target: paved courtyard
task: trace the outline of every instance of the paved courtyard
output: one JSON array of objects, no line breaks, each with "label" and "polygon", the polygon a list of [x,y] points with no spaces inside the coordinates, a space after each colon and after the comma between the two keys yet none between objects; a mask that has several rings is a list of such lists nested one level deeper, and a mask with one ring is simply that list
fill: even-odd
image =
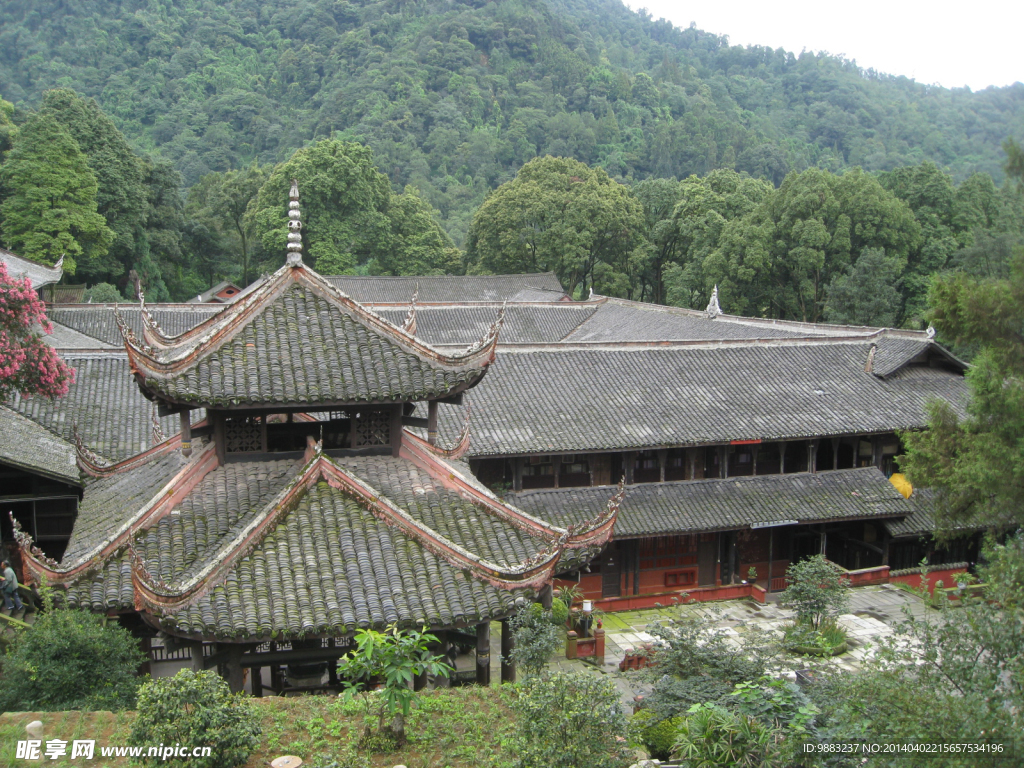
[{"label": "paved courtyard", "polygon": [[[602,667],[581,660],[569,661],[562,656],[551,660],[551,667],[588,671],[611,676],[628,703],[634,694],[627,677],[619,672],[619,663],[628,651],[656,641],[648,631],[651,626],[667,621],[680,614],[700,615],[740,643],[743,634],[753,628],[773,632],[781,636],[782,627],[793,620],[793,612],[779,606],[776,598],[764,605],[750,600],[737,600],[714,603],[698,603],[608,614],[603,617],[606,640],[605,662]],[[851,592],[850,612],[840,617],[840,623],[848,631],[850,651],[825,662],[854,672],[870,661],[879,639],[891,634],[892,626],[905,618],[904,610],[919,618],[933,612],[915,595],[888,585],[854,588]],[[791,674],[808,666],[807,658],[786,654],[779,659],[782,670]]]}]

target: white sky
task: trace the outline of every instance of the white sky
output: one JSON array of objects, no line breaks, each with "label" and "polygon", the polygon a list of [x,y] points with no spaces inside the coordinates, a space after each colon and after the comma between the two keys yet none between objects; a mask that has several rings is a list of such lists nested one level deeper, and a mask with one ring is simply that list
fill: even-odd
[{"label": "white sky", "polygon": [[799,54],[801,50],[824,51],[854,59],[861,68],[910,77],[922,83],[980,90],[990,85],[1003,86],[1024,80],[1024,55],[1020,43],[1024,30],[1024,3],[1020,0],[996,0],[912,2],[905,0],[862,0],[858,3],[814,0],[705,0],[701,2],[662,0],[625,0],[630,9],[647,8],[654,18],[666,18],[678,27],[688,27],[692,21],[702,30],[728,36],[732,45],[763,45]]}]

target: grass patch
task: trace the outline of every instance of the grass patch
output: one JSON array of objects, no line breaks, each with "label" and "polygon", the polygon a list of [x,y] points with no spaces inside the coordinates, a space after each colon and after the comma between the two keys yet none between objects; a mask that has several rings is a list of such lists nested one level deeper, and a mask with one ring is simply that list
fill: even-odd
[{"label": "grass patch", "polygon": [[[260,746],[247,763],[247,768],[265,768],[273,758],[290,753],[302,757],[306,765],[330,765],[332,760],[338,768],[390,768],[398,763],[414,768],[508,768],[514,759],[502,746],[514,727],[514,715],[508,707],[511,687],[487,688],[471,686],[422,692],[406,726],[409,744],[391,754],[371,754],[354,750],[365,723],[362,706],[345,703],[337,697],[317,696],[256,699],[263,726]],[[44,723],[44,740],[61,739],[70,743],[75,739],[96,739],[97,747],[93,763],[128,768],[129,759],[100,758],[99,747],[126,745],[134,713],[86,712],[36,712],[0,714],[0,765],[31,765],[32,761],[16,760],[16,743],[27,738],[24,727],[36,718]],[[42,761],[49,766],[76,766],[90,761],[63,759]]]}]

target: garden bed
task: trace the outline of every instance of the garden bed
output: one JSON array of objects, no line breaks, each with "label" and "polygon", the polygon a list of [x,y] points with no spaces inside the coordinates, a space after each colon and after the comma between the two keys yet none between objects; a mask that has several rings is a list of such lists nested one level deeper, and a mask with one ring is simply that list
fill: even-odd
[{"label": "garden bed", "polygon": [[[505,768],[512,765],[513,758],[501,745],[515,726],[515,717],[506,703],[512,689],[472,687],[424,692],[407,723],[408,745],[390,754],[372,755],[361,753],[353,765],[380,768],[403,764],[425,768],[478,768]],[[291,753],[303,758],[308,767],[317,755],[334,755],[342,766],[360,732],[363,720],[360,707],[330,696],[305,696],[293,698],[273,697],[253,700],[262,714],[263,731],[259,748],[246,763],[247,768],[265,768],[273,758]],[[45,739],[97,739],[96,764],[129,768],[128,758],[99,758],[99,747],[126,745],[134,713],[86,712],[36,712],[0,714],[0,765],[29,765],[33,762],[16,759],[16,741],[27,738],[23,727],[36,718],[44,722]],[[44,760],[46,765],[70,768],[83,763],[81,759]]]}]

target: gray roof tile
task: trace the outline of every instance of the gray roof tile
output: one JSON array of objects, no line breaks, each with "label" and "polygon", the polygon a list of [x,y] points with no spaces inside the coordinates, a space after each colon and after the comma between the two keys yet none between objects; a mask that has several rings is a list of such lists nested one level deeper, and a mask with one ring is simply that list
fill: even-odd
[{"label": "gray roof tile", "polygon": [[327,280],[350,297],[363,304],[396,303],[409,303],[418,286],[418,301],[422,303],[445,302],[471,302],[475,301],[500,302],[514,299],[521,291],[530,290],[529,300],[534,300],[535,291],[545,296],[544,301],[556,300],[565,293],[553,272],[515,275],[409,276],[367,277],[359,276],[324,276]]},{"label": "gray roof tile", "polygon": [[[521,306],[511,304],[507,306],[499,344],[556,342],[564,338],[596,311],[595,304],[575,304],[566,302],[556,304]],[[500,304],[471,305],[438,305],[416,306],[416,337],[432,345],[448,345],[464,347],[477,341],[487,332],[500,308]],[[376,313],[394,324],[401,326],[408,311],[407,307],[375,309]]]},{"label": "gray roof tile", "polygon": [[[847,434],[865,434],[924,427],[927,423],[926,405],[932,398],[944,398],[961,409],[968,393],[963,375],[941,368],[908,366],[883,379],[863,370],[872,343],[824,340],[809,342],[785,341],[745,344],[618,348],[586,348],[500,349],[487,377],[471,392],[472,412],[470,456],[480,456],[579,451],[623,450],[661,446],[723,443],[740,438],[769,440]],[[453,444],[463,425],[462,407],[440,406],[440,431],[444,444]]]},{"label": "gray roof tile", "polygon": [[[824,472],[709,480],[635,484],[627,487],[615,531],[615,539],[744,528],[753,524],[792,520],[807,523],[826,520],[897,516],[911,511],[912,505],[889,483],[884,474],[872,467]],[[562,526],[592,517],[606,499],[610,487],[583,487],[519,492],[508,497],[515,505],[530,513],[542,515]]]},{"label": "gray roof tile", "polygon": [[73,444],[51,432],[39,424],[0,404],[0,463],[52,478],[73,485],[81,485],[76,459],[76,451]]}]

